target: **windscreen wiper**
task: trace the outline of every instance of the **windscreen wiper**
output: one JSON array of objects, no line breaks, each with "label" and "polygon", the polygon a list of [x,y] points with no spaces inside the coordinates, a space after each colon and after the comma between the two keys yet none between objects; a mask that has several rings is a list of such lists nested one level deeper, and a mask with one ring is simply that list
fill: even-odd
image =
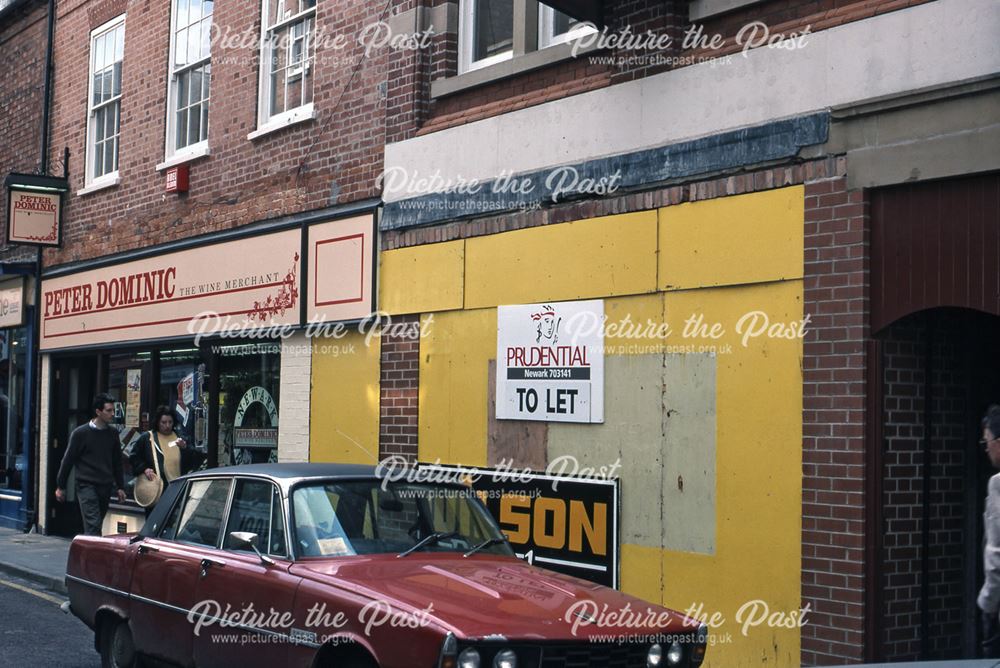
[{"label": "windscreen wiper", "polygon": [[397,557],[404,557],[417,550],[425,546],[436,543],[442,540],[454,537],[460,534],[457,532],[435,532],[425,537],[413,546],[397,555]]},{"label": "windscreen wiper", "polygon": [[463,557],[468,557],[476,553],[481,550],[497,544],[507,543],[509,539],[505,538],[491,538],[477,545],[464,554]]}]

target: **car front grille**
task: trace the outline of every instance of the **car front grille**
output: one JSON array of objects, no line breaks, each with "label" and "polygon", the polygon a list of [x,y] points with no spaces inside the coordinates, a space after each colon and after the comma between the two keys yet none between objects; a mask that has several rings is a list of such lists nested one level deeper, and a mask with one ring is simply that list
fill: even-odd
[{"label": "car front grille", "polygon": [[574,644],[570,645],[542,645],[540,668],[646,668],[646,660],[648,647],[636,645],[606,644]]}]

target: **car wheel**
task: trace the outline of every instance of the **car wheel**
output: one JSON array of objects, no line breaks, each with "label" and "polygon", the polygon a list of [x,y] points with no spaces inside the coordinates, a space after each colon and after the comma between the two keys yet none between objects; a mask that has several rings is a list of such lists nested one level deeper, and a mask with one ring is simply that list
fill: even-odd
[{"label": "car wheel", "polygon": [[127,623],[119,620],[105,622],[101,628],[101,640],[100,644],[102,664],[102,668],[137,668],[141,665],[135,650],[131,632]]}]

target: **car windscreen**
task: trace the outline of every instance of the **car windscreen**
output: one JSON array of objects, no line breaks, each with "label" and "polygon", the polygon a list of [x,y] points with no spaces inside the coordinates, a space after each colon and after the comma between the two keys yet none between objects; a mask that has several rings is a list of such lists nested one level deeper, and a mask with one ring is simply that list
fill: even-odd
[{"label": "car windscreen", "polygon": [[457,487],[372,481],[332,482],[297,487],[292,494],[295,538],[299,556],[307,557],[328,557],[405,552],[423,541],[420,551],[466,552],[492,540],[478,552],[508,555],[513,554],[491,516],[471,490]]}]

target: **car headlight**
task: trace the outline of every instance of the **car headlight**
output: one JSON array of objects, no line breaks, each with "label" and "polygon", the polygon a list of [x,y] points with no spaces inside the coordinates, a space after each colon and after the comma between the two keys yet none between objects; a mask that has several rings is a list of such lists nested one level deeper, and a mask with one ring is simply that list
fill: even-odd
[{"label": "car headlight", "polygon": [[458,656],[458,664],[459,668],[479,668],[480,664],[480,656],[477,650],[473,648],[467,648]]},{"label": "car headlight", "polygon": [[668,665],[674,666],[680,664],[683,658],[683,648],[681,644],[675,641],[671,645],[667,653],[667,657]]},{"label": "car headlight", "polygon": [[493,664],[494,668],[517,668],[518,663],[516,653],[508,648],[497,653],[494,659]]},{"label": "car headlight", "polygon": [[661,646],[658,644],[654,644],[650,648],[647,654],[647,668],[654,668],[661,665],[663,654]]}]

